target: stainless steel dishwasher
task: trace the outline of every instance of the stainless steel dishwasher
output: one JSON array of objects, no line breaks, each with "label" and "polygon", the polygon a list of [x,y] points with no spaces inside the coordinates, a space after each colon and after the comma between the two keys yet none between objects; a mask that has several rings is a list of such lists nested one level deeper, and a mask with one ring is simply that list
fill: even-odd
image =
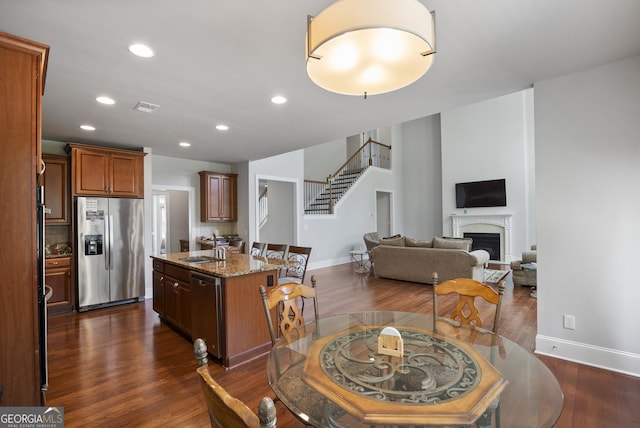
[{"label": "stainless steel dishwasher", "polygon": [[221,325],[222,313],[221,290],[221,279],[219,278],[198,273],[192,271],[191,276],[191,330],[193,339],[202,338],[206,343],[209,353],[214,357],[220,359],[223,354],[221,347]]}]

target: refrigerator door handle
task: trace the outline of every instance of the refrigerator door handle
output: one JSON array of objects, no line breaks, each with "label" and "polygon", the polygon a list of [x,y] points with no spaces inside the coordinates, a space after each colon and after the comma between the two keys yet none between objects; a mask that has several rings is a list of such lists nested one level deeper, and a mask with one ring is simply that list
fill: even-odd
[{"label": "refrigerator door handle", "polygon": [[113,215],[109,215],[108,218],[108,259],[109,257],[108,264],[108,269],[111,270],[113,269],[113,223]]},{"label": "refrigerator door handle", "polygon": [[110,262],[109,257],[110,245],[108,237],[109,235],[109,220],[108,216],[104,216],[104,233],[103,246],[105,265],[105,270],[109,270],[109,266]]}]

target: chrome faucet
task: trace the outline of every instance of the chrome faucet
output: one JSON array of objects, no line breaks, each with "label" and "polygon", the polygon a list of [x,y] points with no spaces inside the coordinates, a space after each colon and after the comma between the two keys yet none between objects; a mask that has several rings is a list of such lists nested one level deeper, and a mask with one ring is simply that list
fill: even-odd
[{"label": "chrome faucet", "polygon": [[226,250],[224,247],[218,248],[217,239],[217,237],[215,233],[213,233],[214,246],[213,251],[213,257],[220,260],[226,260]]}]

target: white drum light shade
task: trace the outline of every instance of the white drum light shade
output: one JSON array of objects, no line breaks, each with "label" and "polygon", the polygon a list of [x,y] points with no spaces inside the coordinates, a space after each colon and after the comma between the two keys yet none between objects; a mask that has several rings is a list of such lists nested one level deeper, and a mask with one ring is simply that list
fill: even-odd
[{"label": "white drum light shade", "polygon": [[396,90],[415,82],[430,68],[435,50],[435,33],[433,15],[417,0],[338,0],[314,17],[308,17],[307,42],[307,72],[312,81],[326,90],[347,95],[375,95]]}]

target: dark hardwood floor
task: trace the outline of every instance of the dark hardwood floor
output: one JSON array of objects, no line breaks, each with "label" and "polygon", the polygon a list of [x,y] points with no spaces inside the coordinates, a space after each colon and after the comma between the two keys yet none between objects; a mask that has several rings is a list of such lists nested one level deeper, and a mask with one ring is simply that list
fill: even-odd
[{"label": "dark hardwood floor", "polygon": [[[209,427],[209,420],[196,375],[196,364],[191,343],[161,322],[152,308],[151,299],[144,302],[83,313],[52,316],[49,322],[49,353],[50,385],[47,397],[47,405],[64,407],[66,427],[94,426],[111,427]],[[557,359],[540,356],[558,378],[565,395],[564,408],[557,426],[562,428],[581,427],[640,427],[640,379]],[[348,264],[307,272],[317,276],[320,312],[322,316],[360,310],[393,310],[432,313],[431,286],[380,279],[356,274]],[[503,305],[500,331],[502,335],[530,350],[534,349],[536,330],[536,300],[530,297],[528,288],[513,287],[509,274]],[[256,409],[261,396],[272,396],[265,374],[266,355],[235,369],[227,371],[210,362],[210,369],[214,378],[232,394]],[[278,427],[302,427],[278,402]],[[445,301],[443,311],[449,303]]]}]

